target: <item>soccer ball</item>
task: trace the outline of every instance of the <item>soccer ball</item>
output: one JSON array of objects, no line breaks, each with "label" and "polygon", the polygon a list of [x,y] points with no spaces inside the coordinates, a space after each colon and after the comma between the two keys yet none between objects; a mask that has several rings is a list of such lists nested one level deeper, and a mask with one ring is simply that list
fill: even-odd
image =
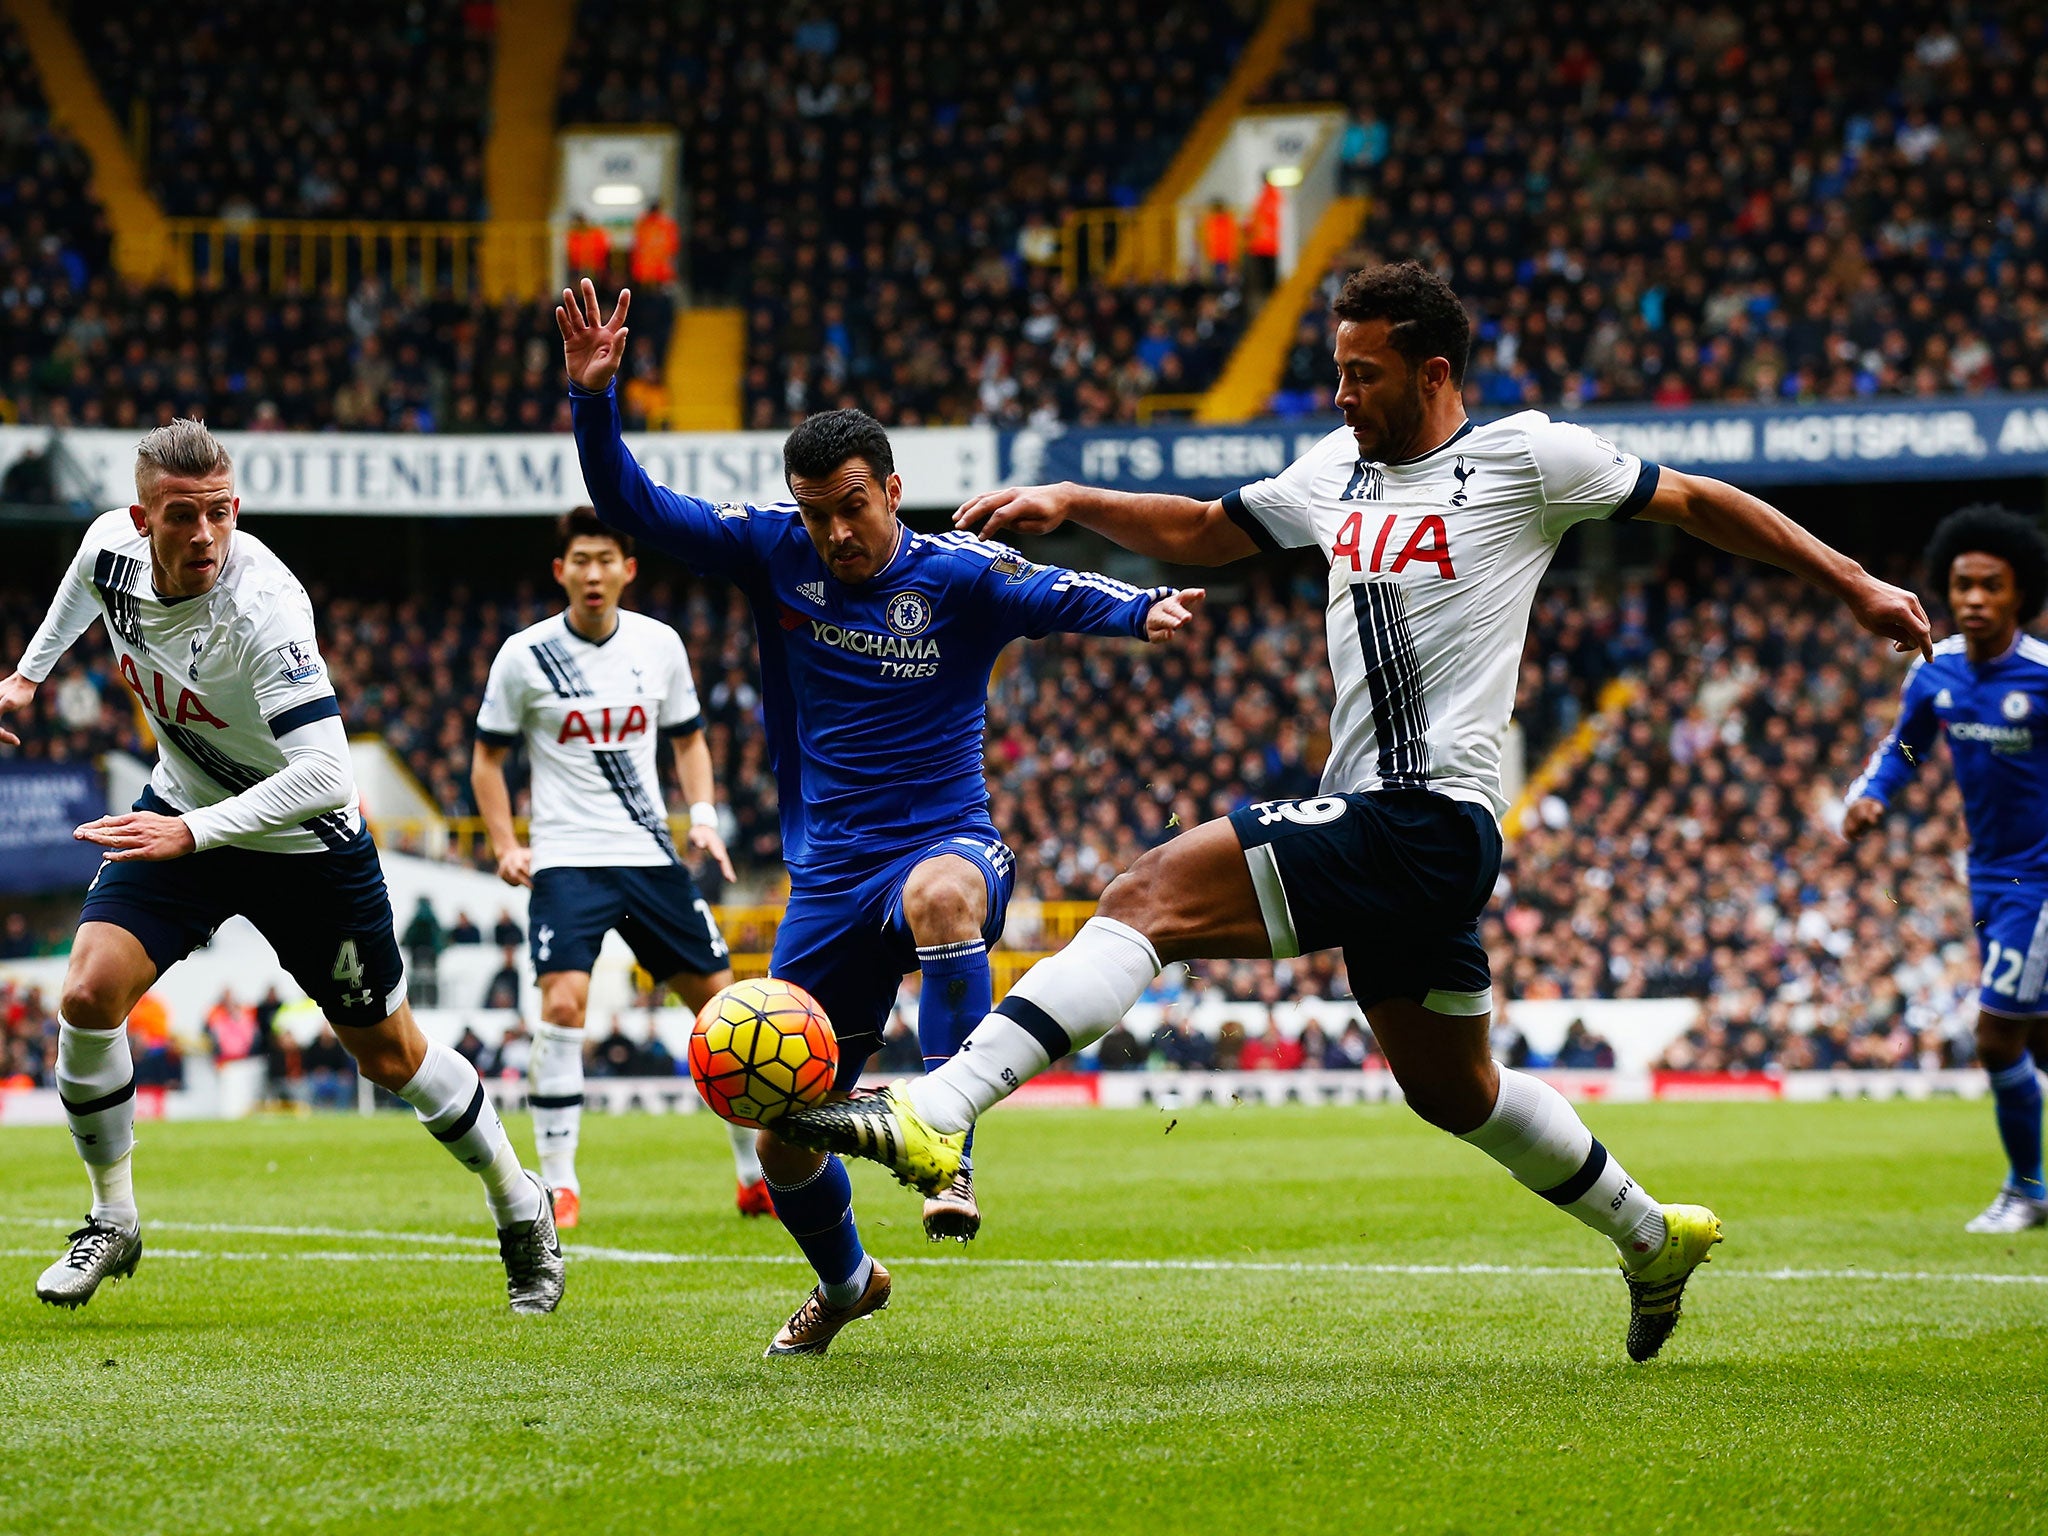
[{"label": "soccer ball", "polygon": [[699,1094],[716,1114],[734,1124],[762,1129],[789,1111],[818,1105],[832,1090],[838,1064],[837,1038],[825,1013],[809,994],[791,983],[769,978],[737,981],[715,994],[696,1017],[688,1052],[691,1075]]}]

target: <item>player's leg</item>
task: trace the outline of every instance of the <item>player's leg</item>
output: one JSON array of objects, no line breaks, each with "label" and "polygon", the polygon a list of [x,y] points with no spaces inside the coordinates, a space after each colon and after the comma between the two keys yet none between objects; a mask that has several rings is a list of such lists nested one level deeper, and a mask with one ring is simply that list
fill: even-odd
[{"label": "player's leg", "polygon": [[[818,1283],[769,1344],[766,1354],[822,1354],[845,1324],[882,1309],[889,1300],[891,1277],[864,1249],[853,1210],[851,1179],[840,1157],[796,1145],[771,1128],[760,1132],[756,1144],[777,1217],[815,1270]],[[835,1095],[851,1091],[868,1057],[877,1048],[901,972],[890,975],[871,936],[881,925],[880,902],[862,901],[863,891],[850,891],[835,899],[793,895],[778,930],[771,972],[807,990],[833,1021],[841,1057]]]},{"label": "player's leg", "polygon": [[516,1312],[552,1311],[562,1292],[562,1260],[545,1186],[524,1170],[473,1064],[449,1046],[428,1040],[413,1019],[384,879],[374,843],[366,833],[345,847],[316,855],[251,854],[243,910],[274,947],[284,967],[319,1006],[367,1079],[409,1103],[426,1130],[481,1181],[507,1271],[509,1301]]},{"label": "player's leg", "polygon": [[[675,865],[622,869],[614,873],[625,896],[618,928],[642,966],[695,1013],[733,980],[728,950],[711,909],[686,868]],[[772,1215],[773,1204],[755,1146],[755,1133],[747,1127],[726,1126],[736,1177],[735,1207],[743,1217]]]},{"label": "player's leg", "polygon": [[2005,1234],[2048,1224],[2048,1190],[2043,1187],[2043,1098],[2036,1071],[2040,1058],[2029,1052],[2030,1038],[2038,1028],[2048,1033],[2048,1009],[2042,1006],[2043,983],[2048,979],[2048,902],[2039,890],[1972,884],[1972,914],[1983,962],[1976,1033],[1979,1058],[1989,1077],[1997,1126],[2008,1163],[2008,1174],[1989,1207],[1965,1226],[1976,1234]]},{"label": "player's leg", "polygon": [[135,1078],[125,1020],[158,973],[137,936],[109,922],[83,922],[77,932],[62,988],[56,1079],[72,1138],[91,1185],[93,1203],[85,1225],[68,1236],[66,1253],[37,1281],[37,1296],[49,1304],[74,1307],[88,1301],[102,1280],[132,1274],[141,1252],[140,1219],[131,1183]]},{"label": "player's leg", "polygon": [[2008,1173],[1991,1205],[1965,1225],[1974,1234],[2006,1234],[2048,1224],[2048,1192],[2043,1183],[2043,1099],[2036,1068],[2037,1057],[2029,1049],[2036,1033],[2048,1033],[2048,1020],[2013,1017],[1980,1008],[1975,1032],[1979,1059],[1989,1078],[1999,1136],[2008,1162]]},{"label": "player's leg", "polygon": [[[133,1273],[143,1243],[132,1181],[134,1073],[125,1018],[153,981],[207,938],[232,910],[240,851],[223,848],[170,861],[103,863],[88,891],[61,993],[57,1080],[74,1143],[93,1188],[93,1208],[84,1225],[68,1237],[65,1255],[38,1279],[37,1295],[46,1302],[75,1308],[89,1300],[103,1280]],[[169,807],[146,788],[136,808],[166,813]]]},{"label": "player's leg", "polygon": [[[726,1128],[735,1171],[735,1207],[743,1217],[769,1216],[774,1213],[772,1198],[757,1149],[757,1133],[746,1127],[728,1124]],[[730,967],[707,974],[686,970],[676,971],[664,984],[694,1013],[700,1012],[711,997],[734,981]]]},{"label": "player's leg", "polygon": [[536,976],[541,1012],[529,1058],[528,1100],[542,1179],[552,1192],[557,1226],[570,1229],[580,1225],[580,1182],[575,1169],[584,1094],[584,1028],[590,981],[588,970],[557,970]]},{"label": "player's leg", "polygon": [[[1014,870],[1014,859],[999,841],[961,836],[936,845],[906,876],[893,923],[909,929],[921,975],[918,1022],[921,1057],[927,1074],[951,1058],[972,1029],[989,1013],[994,1002],[988,945],[1000,932]],[[983,1219],[973,1180],[973,1130],[968,1130],[959,1168],[948,1187],[926,1200],[922,1220],[928,1239],[972,1241]]]},{"label": "player's leg", "polygon": [[[1473,932],[1446,944],[1410,943],[1396,960],[1382,948],[1378,964],[1356,949],[1347,949],[1347,965],[1372,993],[1374,971],[1387,978],[1409,970],[1408,990],[1422,989],[1432,1008],[1413,995],[1384,997],[1365,1008],[1377,1041],[1411,1108],[1427,1122],[1462,1138],[1507,1168],[1516,1180],[1611,1241],[1619,1254],[1632,1299],[1626,1351],[1638,1362],[1654,1357],[1677,1324],[1685,1283],[1720,1238],[1719,1220],[1701,1206],[1659,1205],[1590,1132],[1563,1094],[1533,1075],[1497,1065],[1490,1056],[1485,953]],[[1427,973],[1413,971],[1413,956],[1436,949]]]},{"label": "player's leg", "polygon": [[1144,855],[1107,888],[1094,916],[1064,949],[1033,967],[975,1029],[958,1055],[908,1089],[908,1099],[924,1122],[943,1135],[967,1131],[979,1115],[1053,1062],[1100,1039],[1136,1002],[1164,964],[1175,959],[1265,957],[1273,953],[1243,846],[1228,819],[1201,825]]}]

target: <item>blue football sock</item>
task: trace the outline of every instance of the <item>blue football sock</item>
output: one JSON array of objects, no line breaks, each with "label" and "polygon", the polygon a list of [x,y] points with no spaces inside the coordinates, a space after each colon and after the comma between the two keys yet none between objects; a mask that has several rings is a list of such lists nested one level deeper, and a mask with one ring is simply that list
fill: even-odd
[{"label": "blue football sock", "polygon": [[2044,1199],[2043,1164],[2043,1100],[2032,1056],[2024,1053],[2014,1065],[1989,1073],[1999,1134],[2011,1166],[2010,1186],[2019,1193],[2034,1199]]},{"label": "blue football sock", "polygon": [[[978,940],[920,947],[918,954],[922,977],[918,1021],[919,1043],[927,1073],[954,1055],[968,1035],[988,1015],[993,1006],[991,970],[985,944]],[[972,1153],[973,1128],[969,1129],[965,1153]]]},{"label": "blue football sock", "polygon": [[833,1294],[862,1276],[867,1264],[853,1215],[851,1183],[843,1162],[835,1155],[828,1155],[815,1176],[790,1188],[768,1180],[777,1217],[797,1243],[825,1286],[828,1300],[840,1305],[854,1298]]}]

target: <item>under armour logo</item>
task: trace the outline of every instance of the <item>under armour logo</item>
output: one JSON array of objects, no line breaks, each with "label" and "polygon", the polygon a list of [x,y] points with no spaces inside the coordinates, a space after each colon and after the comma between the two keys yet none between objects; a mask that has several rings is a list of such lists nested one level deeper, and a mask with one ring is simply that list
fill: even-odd
[{"label": "under armour logo", "polygon": [[1476,472],[1476,466],[1469,466],[1461,454],[1455,461],[1452,472],[1458,483],[1458,489],[1449,500],[1449,506],[1465,506],[1468,488],[1467,483]]},{"label": "under armour logo", "polygon": [[826,601],[823,581],[811,581],[797,584],[797,590],[799,594],[814,604],[823,607]]},{"label": "under armour logo", "polygon": [[550,958],[550,948],[553,932],[551,927],[543,925],[536,930],[537,948],[537,959],[545,961]]}]

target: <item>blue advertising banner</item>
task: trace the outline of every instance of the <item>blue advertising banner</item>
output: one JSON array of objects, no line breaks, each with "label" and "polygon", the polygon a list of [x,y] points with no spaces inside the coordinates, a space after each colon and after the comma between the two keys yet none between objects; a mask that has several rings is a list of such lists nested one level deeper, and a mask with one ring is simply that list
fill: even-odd
[{"label": "blue advertising banner", "polygon": [[[1998,395],[1860,405],[1735,406],[1667,410],[1653,407],[1593,407],[1549,412],[1554,418],[1578,421],[1644,458],[1755,488],[1792,484],[1882,482],[1904,479],[1974,479],[2048,475],[2048,395]],[[1072,480],[1124,490],[1169,491],[1207,499],[1279,471],[1340,422],[1333,417],[1229,426],[1174,425],[1004,434],[1001,457],[1007,483]]]},{"label": "blue advertising banner", "polygon": [[74,841],[72,829],[105,813],[106,793],[97,769],[88,763],[54,763],[16,759],[0,759],[0,893],[35,894],[81,889],[91,882],[102,853],[96,845]]}]

